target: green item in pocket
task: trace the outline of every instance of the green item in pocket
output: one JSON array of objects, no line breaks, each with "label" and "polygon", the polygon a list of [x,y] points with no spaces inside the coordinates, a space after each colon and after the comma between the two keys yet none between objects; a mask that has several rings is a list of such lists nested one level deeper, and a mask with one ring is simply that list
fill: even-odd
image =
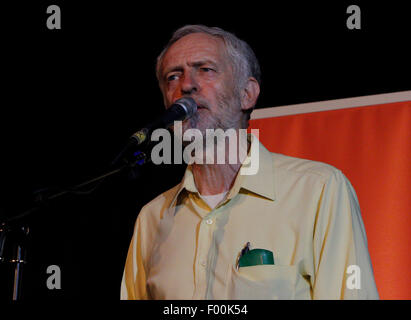
[{"label": "green item in pocket", "polygon": [[238,267],[243,267],[259,265],[274,265],[274,259],[273,254],[271,251],[263,249],[252,249],[254,250],[249,250],[248,252],[241,256],[239,260]]}]

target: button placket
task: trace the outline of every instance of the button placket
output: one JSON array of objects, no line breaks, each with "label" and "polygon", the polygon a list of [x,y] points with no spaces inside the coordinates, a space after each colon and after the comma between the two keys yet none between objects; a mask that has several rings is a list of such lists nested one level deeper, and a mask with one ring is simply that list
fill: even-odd
[{"label": "button placket", "polygon": [[207,218],[209,219],[203,218],[200,224],[198,232],[198,243],[196,259],[195,266],[195,287],[194,298],[199,299],[204,298],[206,287],[205,288],[208,257],[212,239],[212,229],[209,227],[213,224],[208,224],[207,221],[213,219]]}]

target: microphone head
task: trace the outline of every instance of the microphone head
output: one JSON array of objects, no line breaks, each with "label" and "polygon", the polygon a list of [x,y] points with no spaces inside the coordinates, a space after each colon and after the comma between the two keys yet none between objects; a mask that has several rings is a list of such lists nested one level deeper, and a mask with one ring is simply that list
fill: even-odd
[{"label": "microphone head", "polygon": [[185,119],[187,119],[193,116],[197,111],[197,105],[194,99],[190,97],[184,97],[179,99],[174,102],[174,105],[178,105],[185,109],[186,113],[186,115]]}]

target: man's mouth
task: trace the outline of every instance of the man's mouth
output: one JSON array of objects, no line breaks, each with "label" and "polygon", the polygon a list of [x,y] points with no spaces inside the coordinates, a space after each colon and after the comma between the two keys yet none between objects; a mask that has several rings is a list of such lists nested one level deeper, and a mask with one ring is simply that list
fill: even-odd
[{"label": "man's mouth", "polygon": [[206,108],[203,106],[198,105],[197,108],[197,113],[202,113]]},{"label": "man's mouth", "polygon": [[205,113],[207,113],[205,112],[209,109],[207,108],[202,106],[198,106],[197,110],[197,114],[200,114],[198,115]]},{"label": "man's mouth", "polygon": [[207,107],[202,105],[198,105],[197,108],[199,110],[209,109]]}]

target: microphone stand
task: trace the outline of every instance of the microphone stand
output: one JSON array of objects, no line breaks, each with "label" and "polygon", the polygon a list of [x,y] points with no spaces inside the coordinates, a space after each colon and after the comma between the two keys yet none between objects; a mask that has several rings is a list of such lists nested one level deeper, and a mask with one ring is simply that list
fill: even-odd
[{"label": "microphone stand", "polygon": [[[13,300],[21,300],[22,279],[23,265],[27,263],[27,248],[26,244],[28,239],[29,231],[29,227],[24,223],[23,219],[28,217],[40,210],[47,201],[58,199],[67,194],[89,194],[97,189],[106,178],[113,176],[122,172],[126,169],[131,169],[137,165],[141,166],[151,161],[144,151],[137,151],[127,157],[122,157],[125,152],[126,147],[116,158],[111,164],[112,167],[118,163],[122,158],[124,163],[117,168],[103,174],[99,176],[78,184],[71,188],[62,190],[48,195],[41,191],[48,190],[46,189],[42,190],[38,193],[35,201],[37,204],[25,211],[17,215],[0,222],[0,263],[9,263],[14,264]],[[5,257],[5,246],[11,241],[13,256],[10,260]],[[78,191],[81,189],[94,183],[98,184],[90,190],[86,191]]]}]

